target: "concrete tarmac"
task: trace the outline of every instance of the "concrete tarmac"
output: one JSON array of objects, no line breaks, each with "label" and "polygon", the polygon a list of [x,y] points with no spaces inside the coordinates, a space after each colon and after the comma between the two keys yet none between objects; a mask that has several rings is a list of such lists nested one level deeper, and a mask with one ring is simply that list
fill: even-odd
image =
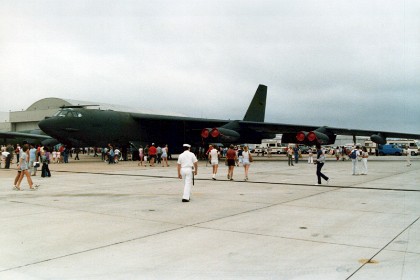
[{"label": "concrete tarmac", "polygon": [[328,159],[322,171],[331,178],[330,184],[316,185],[315,166],[304,161],[290,168],[282,156],[270,160],[259,158],[251,164],[249,182],[244,182],[243,167],[235,168],[233,181],[227,181],[227,167],[220,164],[216,182],[211,179],[211,167],[200,161],[191,201],[182,204],[183,181],[177,179],[176,161],[170,162],[170,167],[139,167],[136,162],[122,162],[110,165],[90,156],[81,156],[81,161],[70,160],[70,164],[50,164],[52,178],[41,178],[40,170],[33,180],[41,186],[38,191],[29,191],[26,179],[22,184],[23,191],[12,191],[16,169],[0,169],[1,186],[0,191],[0,279],[324,279],[382,279],[420,280],[420,157],[412,157],[412,165],[408,168],[403,157],[371,157],[369,161],[369,175],[351,176],[351,162]]}]

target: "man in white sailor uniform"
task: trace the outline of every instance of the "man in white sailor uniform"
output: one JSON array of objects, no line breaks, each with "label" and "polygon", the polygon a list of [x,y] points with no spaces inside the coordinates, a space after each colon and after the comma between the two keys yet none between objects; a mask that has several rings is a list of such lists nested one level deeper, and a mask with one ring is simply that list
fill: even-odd
[{"label": "man in white sailor uniform", "polygon": [[187,144],[183,144],[184,152],[179,155],[177,163],[178,176],[180,179],[184,178],[184,191],[183,195],[182,202],[189,202],[193,183],[193,171],[195,176],[197,175],[198,167],[198,161],[196,157],[190,150],[191,145]]}]

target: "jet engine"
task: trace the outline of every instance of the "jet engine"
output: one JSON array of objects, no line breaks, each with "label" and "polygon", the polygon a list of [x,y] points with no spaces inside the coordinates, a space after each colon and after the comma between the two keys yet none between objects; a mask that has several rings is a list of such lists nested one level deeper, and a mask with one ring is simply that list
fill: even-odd
[{"label": "jet engine", "polygon": [[210,128],[205,128],[203,129],[202,129],[201,133],[201,137],[205,139],[208,138],[209,135],[211,130]]},{"label": "jet engine", "polygon": [[321,144],[325,144],[329,143],[330,140],[328,135],[325,134],[316,130],[312,131],[307,134],[307,140],[310,142],[316,142]]},{"label": "jet engine", "polygon": [[304,142],[307,136],[308,132],[304,131],[301,131],[297,133],[296,136],[296,140],[299,142]]},{"label": "jet engine", "polygon": [[370,136],[370,139],[374,142],[378,144],[384,145],[385,143],[386,145],[386,139],[383,135],[379,133],[380,134],[374,134]]},{"label": "jet engine", "polygon": [[301,131],[296,133],[284,133],[282,137],[282,143],[298,143],[310,145],[313,145],[317,143],[324,144],[332,144],[335,142],[336,136],[330,131],[329,131],[327,127],[321,127],[317,129],[309,132],[305,131]]},{"label": "jet engine", "polygon": [[239,133],[233,130],[221,127],[217,127],[219,128],[214,128],[212,129],[206,128],[202,130],[201,134],[202,138],[208,138],[210,135],[212,138],[216,138],[221,142],[233,142],[237,141],[240,137]]}]

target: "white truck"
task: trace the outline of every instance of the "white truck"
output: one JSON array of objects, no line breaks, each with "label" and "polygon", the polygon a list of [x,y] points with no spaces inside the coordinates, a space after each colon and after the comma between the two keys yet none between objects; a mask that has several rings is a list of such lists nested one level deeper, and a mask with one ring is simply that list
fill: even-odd
[{"label": "white truck", "polygon": [[255,146],[254,152],[258,154],[263,154],[261,153],[268,154],[269,152],[272,154],[282,154],[286,153],[287,149],[286,145],[281,144],[281,140],[271,139],[265,139],[267,140],[262,140],[262,143]]}]

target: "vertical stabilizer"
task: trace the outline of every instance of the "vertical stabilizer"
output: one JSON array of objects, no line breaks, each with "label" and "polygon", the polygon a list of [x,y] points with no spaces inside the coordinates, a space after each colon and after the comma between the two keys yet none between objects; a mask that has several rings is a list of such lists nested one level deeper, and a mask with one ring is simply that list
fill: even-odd
[{"label": "vertical stabilizer", "polygon": [[263,85],[260,84],[258,87],[256,92],[253,98],[243,119],[245,121],[264,122],[265,116],[266,103],[267,91],[267,86]]}]

